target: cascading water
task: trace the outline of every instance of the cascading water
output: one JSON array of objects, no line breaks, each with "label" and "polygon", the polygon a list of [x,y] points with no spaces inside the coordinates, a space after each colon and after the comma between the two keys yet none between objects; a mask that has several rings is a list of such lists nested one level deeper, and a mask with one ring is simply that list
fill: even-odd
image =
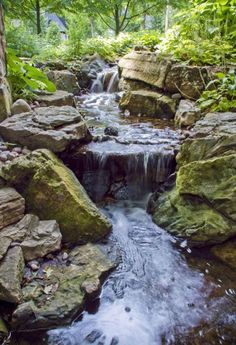
[{"label": "cascading water", "polygon": [[[87,306],[87,310],[69,327],[48,331],[47,344],[52,345],[84,345],[88,344],[105,345],[163,345],[167,344],[204,345],[228,344],[236,343],[236,332],[235,328],[236,318],[235,288],[230,278],[235,275],[231,270],[221,266],[208,256],[196,259],[185,241],[179,244],[173,237],[155,225],[145,210],[148,193],[152,191],[159,182],[163,182],[175,168],[175,152],[178,148],[180,135],[165,124],[156,121],[143,123],[138,118],[134,120],[119,113],[115,95],[106,93],[92,94],[78,98],[78,104],[83,111],[96,141],[75,152],[68,162],[94,200],[99,201],[106,196],[112,197],[113,202],[104,207],[103,211],[113,223],[113,231],[106,244],[100,246],[112,259],[116,258],[118,264],[116,269],[105,282],[100,298]],[[116,137],[103,136],[104,128],[115,125],[118,132]]]},{"label": "cascading water", "polygon": [[97,78],[93,83],[91,87],[91,92],[98,93],[104,92],[113,93],[118,91],[118,87],[119,81],[117,66],[113,67],[108,67],[103,70],[104,71],[99,72]]}]

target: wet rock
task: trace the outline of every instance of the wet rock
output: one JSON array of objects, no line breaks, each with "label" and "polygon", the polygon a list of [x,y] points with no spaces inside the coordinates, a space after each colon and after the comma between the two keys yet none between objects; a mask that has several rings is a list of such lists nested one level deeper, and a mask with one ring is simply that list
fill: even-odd
[{"label": "wet rock", "polygon": [[158,198],[154,208],[154,219],[157,224],[163,227],[176,236],[187,238],[193,246],[201,246],[220,243],[236,235],[235,217],[236,213],[236,156],[235,152],[236,144],[236,113],[212,113],[207,115],[204,119],[197,122],[194,128],[192,137],[183,142],[180,152],[177,157],[177,161],[179,169],[177,173],[176,186],[174,189],[165,193]]},{"label": "wet rock", "polygon": [[5,343],[3,342],[5,338],[6,338],[8,334],[8,330],[4,321],[0,316],[0,343],[1,341],[3,345]]},{"label": "wet rock", "polygon": [[50,271],[50,275],[47,279],[47,289],[43,288],[37,281],[24,287],[24,300],[22,304],[18,306],[13,315],[12,325],[14,329],[35,329],[45,327],[52,327],[61,325],[64,323],[69,323],[82,309],[84,305],[86,297],[86,293],[81,287],[86,280],[96,285],[99,281],[97,294],[100,291],[101,283],[104,279],[104,275],[114,266],[96,246],[90,244],[85,246],[81,246],[73,250],[70,255],[73,261],[71,265],[63,267],[47,266]]},{"label": "wet rock", "polygon": [[196,107],[195,103],[189,100],[181,100],[177,111],[175,117],[175,122],[177,126],[182,127],[186,127],[194,125],[200,118],[201,116],[201,112],[199,108],[197,107]]},{"label": "wet rock", "polygon": [[22,193],[25,197],[28,210],[36,214],[42,219],[55,219],[58,223],[62,232],[64,242],[74,243],[99,240],[109,233],[111,229],[111,225],[107,218],[102,215],[87,195],[85,191],[75,176],[54,154],[47,150],[36,150],[30,155],[17,158],[13,162],[2,168],[2,175],[9,183],[13,183]]},{"label": "wet rock", "polygon": [[227,265],[231,267],[232,269],[236,270],[236,239],[234,238],[220,245],[219,245],[212,247],[211,251],[216,257]]},{"label": "wet rock", "polygon": [[78,143],[83,140],[89,140],[90,136],[85,122],[84,122],[82,117],[77,110],[72,107],[65,106],[63,107],[52,107],[38,108],[31,112],[13,116],[14,117],[9,118],[0,124],[0,135],[7,141],[27,146],[31,149],[44,148],[50,149],[54,152],[59,152],[63,151],[73,143]]},{"label": "wet rock", "polygon": [[38,95],[36,99],[36,100],[40,105],[41,106],[45,107],[54,106],[74,106],[74,101],[73,94],[66,91],[61,90],[57,90],[55,93],[51,94],[46,94]]},{"label": "wet rock", "polygon": [[118,136],[119,132],[118,134],[118,128],[111,126],[107,127],[106,127],[104,131],[104,134],[110,136]]},{"label": "wet rock", "polygon": [[83,89],[89,89],[92,85],[93,81],[97,78],[98,73],[102,71],[106,66],[106,64],[102,58],[97,54],[93,54],[95,55],[85,57],[82,64],[77,76],[79,84],[79,86]]},{"label": "wet rock", "polygon": [[16,303],[16,304],[20,303],[22,297],[21,286],[21,281],[23,276],[24,266],[24,260],[22,251],[20,247],[16,247],[8,250],[7,254],[4,258],[0,263],[0,300],[12,303]]},{"label": "wet rock", "polygon": [[51,71],[47,72],[48,79],[52,81],[56,86],[58,90],[62,90],[74,94],[78,93],[80,89],[78,85],[76,76],[75,74],[68,70],[49,70]]},{"label": "wet rock", "polygon": [[121,110],[125,111],[126,110],[130,111],[131,115],[137,115],[146,116],[164,119],[170,119],[174,117],[176,110],[176,101],[172,99],[168,96],[156,92],[143,90],[139,90],[137,91],[132,91],[124,94],[120,101],[120,106]]},{"label": "wet rock", "polygon": [[31,107],[29,105],[26,101],[22,99],[18,99],[18,100],[14,102],[11,108],[11,114],[13,115],[29,112],[31,111]]},{"label": "wet rock", "polygon": [[5,187],[0,189],[0,229],[1,229],[20,220],[23,217],[25,209],[25,201],[21,195],[14,189],[12,188]]},{"label": "wet rock", "polygon": [[102,336],[102,332],[99,330],[93,330],[85,339],[90,343],[92,344]]}]

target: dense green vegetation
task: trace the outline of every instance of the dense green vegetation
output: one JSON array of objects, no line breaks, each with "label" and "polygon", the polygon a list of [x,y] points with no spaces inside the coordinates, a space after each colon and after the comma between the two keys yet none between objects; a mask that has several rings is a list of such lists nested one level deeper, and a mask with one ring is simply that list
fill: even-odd
[{"label": "dense green vegetation", "polygon": [[[16,3],[9,0],[3,0],[5,11],[6,35],[8,46],[18,57],[27,57],[37,61],[60,60],[66,61],[79,60],[85,55],[97,53],[108,61],[114,61],[138,45],[144,46],[153,51],[158,49],[163,56],[169,56],[189,64],[223,66],[236,64],[236,0],[193,0],[189,1],[163,0],[158,1],[150,0],[144,2],[139,0],[74,0],[20,0]],[[203,109],[223,110],[235,107],[235,82],[234,73],[226,74],[213,81],[201,97],[200,103]],[[55,13],[66,22],[63,35],[55,22],[49,22],[46,18],[45,13]],[[11,79],[17,80],[19,75],[10,67]],[[19,78],[20,82],[19,89],[25,82],[24,78]],[[49,88],[41,85],[42,81],[39,77],[40,88]],[[30,84],[26,82],[27,87],[35,86],[34,82]],[[66,40],[62,36],[66,35]]]}]

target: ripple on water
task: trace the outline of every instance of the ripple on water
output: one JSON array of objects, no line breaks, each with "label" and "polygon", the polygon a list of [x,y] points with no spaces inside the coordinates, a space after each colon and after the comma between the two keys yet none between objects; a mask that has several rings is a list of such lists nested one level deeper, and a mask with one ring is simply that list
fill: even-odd
[{"label": "ripple on water", "polygon": [[[221,314],[221,321],[234,317],[223,308],[228,296],[208,299],[217,287],[215,282],[205,277],[201,270],[189,266],[181,250],[177,250],[172,237],[153,223],[150,217],[140,205],[129,203],[118,203],[114,205],[106,207],[105,212],[111,219],[113,223],[113,232],[110,239],[109,245],[114,251],[118,250],[121,260],[118,269],[109,277],[104,285],[100,299],[100,303],[97,313],[93,314],[85,312],[81,321],[74,323],[71,327],[49,332],[49,345],[61,344],[58,339],[64,339],[64,344],[89,344],[87,336],[95,330],[99,330],[100,337],[92,343],[97,344],[111,345],[114,338],[119,340],[120,345],[188,344],[186,337],[193,340],[191,332],[196,328],[196,335],[201,339],[199,325],[209,325],[214,324],[216,318]],[[208,344],[215,344],[213,341]],[[205,344],[200,342],[195,344]]]}]

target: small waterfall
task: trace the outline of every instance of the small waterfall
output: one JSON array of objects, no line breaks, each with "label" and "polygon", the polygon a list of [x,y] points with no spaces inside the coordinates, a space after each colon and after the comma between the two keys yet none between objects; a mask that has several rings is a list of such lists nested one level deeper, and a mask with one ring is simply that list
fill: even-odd
[{"label": "small waterfall", "polygon": [[113,93],[118,91],[119,78],[118,73],[117,66],[109,68],[105,68],[102,72],[98,73],[97,78],[93,83],[91,87],[91,92],[96,93],[100,93],[104,92]]},{"label": "small waterfall", "polygon": [[169,150],[161,145],[159,148],[154,145],[139,145],[133,144],[125,145],[110,141],[99,143],[92,143],[72,156],[69,163],[71,167],[78,177],[92,199],[97,202],[101,201],[106,196],[114,198],[118,200],[126,200],[131,199],[136,200],[142,198],[146,194],[154,191],[158,184],[164,182],[175,169],[175,156],[173,148]]}]

